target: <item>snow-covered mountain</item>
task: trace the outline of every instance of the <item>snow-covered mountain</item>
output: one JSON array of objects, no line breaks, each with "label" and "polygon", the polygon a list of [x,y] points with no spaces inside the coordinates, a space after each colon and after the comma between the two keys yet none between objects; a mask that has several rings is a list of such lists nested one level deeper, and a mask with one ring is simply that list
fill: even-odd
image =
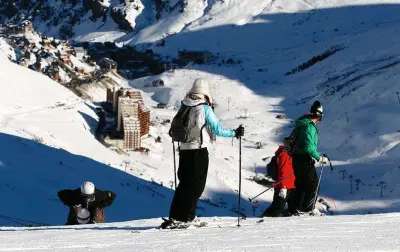
[{"label": "snow-covered mountain", "polygon": [[103,41],[111,41],[123,35],[127,32],[132,31],[136,24],[136,17],[142,13],[144,7],[140,1],[120,1],[114,0],[110,1],[98,0],[66,0],[60,1],[47,0],[43,1],[5,1],[0,4],[0,16],[3,22],[11,22],[17,24],[24,20],[30,20],[34,25],[35,29],[47,36],[58,37],[64,39],[76,38],[78,40],[90,41],[96,39]]},{"label": "snow-covered mountain", "polygon": [[[89,21],[92,9],[73,27],[75,40],[115,41],[153,51],[167,57],[176,57],[180,50],[211,52],[212,58],[206,65],[189,64],[183,69],[172,70],[156,75],[124,83],[143,90],[144,101],[151,107],[153,125],[148,139],[144,140],[144,146],[151,150],[148,156],[138,153],[122,156],[106,148],[96,141],[92,133],[97,119],[93,111],[94,103],[104,100],[103,90],[96,90],[92,100],[82,100],[58,84],[39,74],[15,65],[7,60],[13,56],[7,44],[0,41],[0,63],[0,138],[0,198],[12,203],[3,206],[0,214],[59,226],[65,221],[67,210],[57,199],[56,192],[61,189],[77,187],[83,180],[92,180],[98,187],[115,191],[118,195],[115,203],[105,211],[110,222],[167,216],[172,193],[169,182],[173,180],[172,147],[167,133],[169,125],[163,125],[163,120],[172,118],[178,105],[196,77],[204,77],[212,84],[212,93],[218,105],[216,112],[225,127],[235,128],[242,123],[246,128],[242,156],[243,166],[242,198],[243,212],[249,216],[258,215],[268,206],[273,194],[268,192],[261,196],[256,204],[246,201],[266,188],[245,179],[256,173],[263,173],[266,165],[262,158],[272,156],[279,143],[291,131],[292,121],[307,111],[314,100],[320,100],[326,110],[324,120],[318,125],[320,134],[320,151],[329,155],[333,162],[334,170],[325,167],[322,178],[321,195],[333,202],[335,214],[358,214],[396,212],[400,210],[400,173],[400,78],[398,74],[400,66],[399,1],[355,0],[314,1],[290,0],[222,0],[152,1],[129,1],[134,5],[132,12],[128,11],[128,2],[110,1],[101,2],[109,16],[113,10],[122,12],[134,31],[119,31],[117,23],[107,16],[106,20]],[[271,224],[271,233],[264,224],[257,226],[255,231],[244,232],[243,242],[257,233],[260,238],[250,243],[264,245],[269,242],[265,237],[275,237],[277,246],[291,250],[309,249],[305,237],[318,233],[322,238],[321,243],[313,243],[316,250],[329,250],[325,246],[348,234],[347,241],[357,238],[344,231],[352,222],[361,233],[373,230],[361,223],[374,223],[379,230],[384,229],[378,220],[388,218],[390,223],[397,223],[399,217],[395,214],[363,217],[340,216],[327,218],[337,235],[326,239],[323,221],[304,219],[265,221]],[[210,166],[207,186],[197,213],[202,216],[234,216],[237,205],[239,148],[237,140],[218,139],[216,144],[210,147]],[[395,244],[379,248],[377,240],[367,238],[338,249],[347,250],[395,250]],[[154,224],[155,220],[90,227],[102,229],[118,229],[105,233],[119,232],[126,227],[134,233]],[[43,32],[57,36],[59,26],[48,25],[36,15],[34,25]],[[83,2],[78,1],[76,5],[54,1],[43,1],[57,10],[83,8]],[[287,237],[283,234],[276,235],[282,227],[303,243],[291,246],[281,241]],[[194,239],[193,235],[216,237],[229,232],[187,231],[188,239]],[[225,249],[219,240],[202,249],[212,251]],[[306,224],[315,225],[315,229],[306,231],[303,236],[295,236]],[[149,231],[147,240],[154,236],[164,242],[170,235],[163,232],[160,237]],[[149,83],[162,78],[164,87],[149,87]],[[158,102],[172,104],[170,109],[156,109]],[[398,229],[393,225],[384,233],[390,236]],[[0,218],[1,225],[18,225],[7,220]],[[241,239],[230,250],[241,251]],[[264,148],[256,149],[256,142],[261,142]],[[44,232],[40,231],[42,239],[50,239]],[[154,142],[156,136],[161,136],[162,143]],[[277,115],[285,115],[289,119],[278,119]],[[69,231],[60,230],[58,238]],[[222,219],[222,226],[230,221]],[[94,243],[84,243],[91,247]],[[121,246],[121,251],[129,250]]]},{"label": "snow-covered mountain", "polygon": [[145,28],[171,16],[175,17],[178,13],[181,17],[187,9],[191,9],[192,5],[187,6],[186,0],[65,0],[61,1],[53,0],[34,1],[28,0],[22,1],[4,1],[0,2],[0,21],[7,23],[9,22],[17,24],[25,20],[31,21],[36,29],[44,35],[48,36],[59,37],[63,39],[73,39],[77,41],[97,41],[102,42],[109,41],[113,41],[129,33],[134,34]]}]

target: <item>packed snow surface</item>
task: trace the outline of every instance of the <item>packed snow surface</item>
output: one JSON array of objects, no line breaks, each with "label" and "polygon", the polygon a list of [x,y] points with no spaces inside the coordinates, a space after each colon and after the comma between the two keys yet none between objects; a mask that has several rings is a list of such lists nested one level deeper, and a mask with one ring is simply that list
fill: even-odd
[{"label": "packed snow surface", "polygon": [[200,228],[190,228],[186,230],[163,230],[157,229],[160,219],[141,220],[129,222],[106,224],[64,227],[22,228],[14,228],[4,227],[0,228],[0,251],[75,251],[79,250],[92,251],[113,251],[117,252],[128,251],[189,251],[224,251],[228,252],[257,251],[323,251],[327,252],[348,251],[398,251],[400,240],[398,236],[400,229],[400,214],[386,214],[384,215],[362,216],[346,216],[311,218],[305,217],[283,218],[264,218],[264,222],[257,224],[260,219],[251,218],[241,221],[241,227],[237,227],[237,220],[233,218],[204,218],[203,221],[208,221],[208,226]]}]

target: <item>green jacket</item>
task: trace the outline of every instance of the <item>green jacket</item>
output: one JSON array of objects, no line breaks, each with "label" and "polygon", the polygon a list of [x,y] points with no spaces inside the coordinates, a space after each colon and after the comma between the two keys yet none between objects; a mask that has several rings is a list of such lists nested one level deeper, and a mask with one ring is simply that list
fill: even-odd
[{"label": "green jacket", "polygon": [[295,121],[296,127],[298,130],[298,139],[297,148],[295,152],[296,155],[302,155],[307,154],[318,161],[319,159],[320,161],[320,155],[317,150],[318,140],[318,130],[314,122],[310,119],[306,117],[302,117]]}]

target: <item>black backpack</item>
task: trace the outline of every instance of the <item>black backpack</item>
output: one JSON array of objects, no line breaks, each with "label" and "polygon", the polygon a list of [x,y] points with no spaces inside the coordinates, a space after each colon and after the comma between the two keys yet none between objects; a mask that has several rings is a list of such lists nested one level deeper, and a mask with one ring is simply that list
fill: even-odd
[{"label": "black backpack", "polygon": [[[288,136],[288,140],[287,140],[289,143],[287,147],[286,146],[286,150],[290,156],[293,156],[294,154],[298,149],[299,131],[299,130],[296,126],[292,131],[290,135]],[[311,122],[308,124],[313,125],[315,125]]]},{"label": "black backpack", "polygon": [[294,128],[289,136],[287,141],[289,142],[286,148],[286,150],[290,156],[294,156],[292,155],[296,152],[298,145],[298,136],[299,130],[296,128]]},{"label": "black backpack", "polygon": [[[186,143],[189,139],[189,137],[193,137],[194,136],[190,136],[191,130],[196,126],[196,122],[193,118],[194,109],[198,106],[204,104],[200,104],[196,106],[186,106],[183,103],[175,116],[172,121],[170,131],[169,129],[169,134],[172,139],[173,142],[177,142]],[[201,137],[201,130],[200,133],[199,137]]]},{"label": "black backpack", "polygon": [[267,168],[267,175],[271,178],[276,181],[278,176],[278,168],[277,161],[277,157],[276,155],[272,157],[270,161],[267,165],[266,170]]}]

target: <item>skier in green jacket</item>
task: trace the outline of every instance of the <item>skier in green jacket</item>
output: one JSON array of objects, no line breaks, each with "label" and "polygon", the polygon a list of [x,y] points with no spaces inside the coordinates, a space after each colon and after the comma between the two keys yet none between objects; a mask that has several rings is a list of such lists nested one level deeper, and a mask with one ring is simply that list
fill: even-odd
[{"label": "skier in green jacket", "polygon": [[318,140],[318,130],[316,124],[322,120],[323,114],[323,107],[319,101],[315,101],[311,107],[310,112],[301,117],[297,120],[295,122],[298,133],[297,143],[292,155],[293,167],[296,179],[295,184],[296,190],[293,201],[294,208],[291,214],[293,215],[297,215],[303,212],[309,212],[314,215],[315,202],[318,189],[318,178],[315,167],[315,162],[328,163],[328,158],[324,155],[320,155],[317,150]]}]

